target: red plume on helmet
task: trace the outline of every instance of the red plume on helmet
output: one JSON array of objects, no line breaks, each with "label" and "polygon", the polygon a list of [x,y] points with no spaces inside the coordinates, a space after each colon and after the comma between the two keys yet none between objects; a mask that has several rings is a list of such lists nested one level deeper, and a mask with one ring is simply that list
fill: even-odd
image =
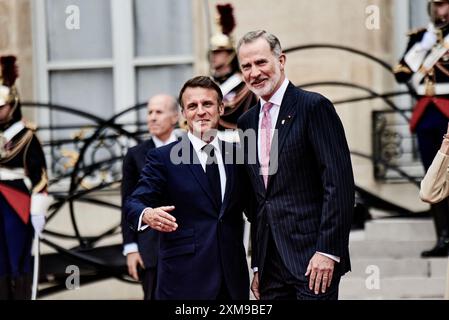
[{"label": "red plume on helmet", "polygon": [[228,4],[218,4],[216,7],[217,11],[216,24],[216,30],[215,34],[211,37],[210,42],[210,51],[219,50],[234,50],[234,41],[232,33],[236,26],[236,22],[233,13],[234,8],[231,4],[227,3]]},{"label": "red plume on helmet", "polygon": [[22,116],[20,105],[19,96],[15,83],[18,77],[18,67],[16,63],[16,57],[11,55],[0,57],[0,88],[2,88],[4,96],[0,97],[0,105],[9,104],[11,108],[7,118],[3,119],[0,124],[0,130],[4,130],[14,123],[21,120]]},{"label": "red plume on helmet", "polygon": [[233,6],[230,4],[219,4],[216,6],[220,17],[219,20],[221,27],[223,35],[224,34],[229,36],[232,32],[234,29],[236,25],[235,19],[233,13]]},{"label": "red plume on helmet", "polygon": [[16,57],[14,56],[4,56],[0,57],[0,62],[1,72],[2,84],[5,86],[10,87],[14,86],[15,82],[18,77],[18,68],[16,64]]}]

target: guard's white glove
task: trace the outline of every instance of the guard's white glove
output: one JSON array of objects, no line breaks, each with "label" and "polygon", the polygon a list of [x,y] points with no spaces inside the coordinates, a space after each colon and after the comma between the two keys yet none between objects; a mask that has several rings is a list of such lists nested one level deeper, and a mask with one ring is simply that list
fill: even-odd
[{"label": "guard's white glove", "polygon": [[35,232],[39,237],[40,238],[46,222],[46,218],[45,215],[35,214],[33,215],[31,215],[31,219],[32,225],[35,231]]},{"label": "guard's white glove", "polygon": [[31,209],[30,207],[31,215],[31,221],[34,229],[38,236],[40,237],[44,228],[46,220],[46,216],[49,206],[52,201],[52,197],[44,193],[35,193],[37,194],[32,194],[31,199]]}]

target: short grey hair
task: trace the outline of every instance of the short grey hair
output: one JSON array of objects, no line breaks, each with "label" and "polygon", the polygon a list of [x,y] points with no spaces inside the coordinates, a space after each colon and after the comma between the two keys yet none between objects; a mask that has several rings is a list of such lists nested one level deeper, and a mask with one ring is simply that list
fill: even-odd
[{"label": "short grey hair", "polygon": [[149,107],[153,102],[154,104],[156,99],[160,100],[163,99],[163,105],[171,112],[178,114],[179,112],[179,107],[178,103],[176,99],[173,95],[162,93],[161,94],[157,94],[151,97],[148,102],[147,106]]},{"label": "short grey hair", "polygon": [[282,52],[282,51],[281,45],[279,39],[274,35],[264,30],[258,30],[254,31],[251,31],[245,34],[239,41],[237,45],[237,56],[239,53],[240,47],[244,44],[251,43],[260,38],[262,38],[266,40],[270,47],[271,51],[274,55],[277,58],[281,56]]},{"label": "short grey hair", "polygon": [[170,96],[171,99],[168,101],[170,101],[169,105],[170,109],[173,113],[179,113],[179,106],[177,101],[175,97],[171,95]]}]

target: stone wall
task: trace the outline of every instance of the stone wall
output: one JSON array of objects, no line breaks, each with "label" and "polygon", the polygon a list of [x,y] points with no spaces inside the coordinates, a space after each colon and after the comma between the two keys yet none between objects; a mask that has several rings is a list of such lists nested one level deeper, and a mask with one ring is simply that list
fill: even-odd
[{"label": "stone wall", "polygon": [[[403,31],[395,31],[397,14],[393,1],[383,0],[317,0],[313,1],[301,0],[285,0],[281,1],[263,0],[253,0],[209,1],[210,24],[209,28],[204,24],[206,15],[203,1],[197,0],[196,5],[199,18],[194,21],[203,23],[202,27],[196,27],[197,45],[197,73],[207,73],[207,64],[205,52],[207,48],[208,29],[214,28],[213,23],[216,15],[215,4],[229,2],[233,4],[237,26],[235,32],[236,41],[249,30],[264,29],[278,36],[284,49],[309,44],[333,44],[345,46],[363,51],[394,65],[398,55],[394,41],[395,35]],[[339,81],[348,82],[367,87],[379,93],[396,90],[397,86],[392,75],[374,63],[362,57],[340,51],[320,49],[294,52],[287,55],[286,74],[291,81],[298,85],[321,81]],[[387,109],[387,105],[377,100],[335,106],[345,127],[348,141],[351,149],[368,154],[372,153],[371,111],[377,109]],[[340,87],[314,86],[307,90],[317,91],[334,100],[367,95],[364,91]],[[379,9],[379,29],[371,29],[366,26],[371,15],[365,11],[370,5]],[[362,171],[364,176],[372,176],[369,163],[362,159],[354,157],[352,161],[365,167]],[[406,41],[405,34],[398,38]]]},{"label": "stone wall", "polygon": [[[34,96],[33,87],[34,76],[33,63],[32,29],[31,24],[31,0],[0,0],[0,55],[12,54],[17,56],[19,67],[19,75],[18,86],[22,101],[32,101]],[[32,119],[33,112],[26,111],[25,116]]]}]

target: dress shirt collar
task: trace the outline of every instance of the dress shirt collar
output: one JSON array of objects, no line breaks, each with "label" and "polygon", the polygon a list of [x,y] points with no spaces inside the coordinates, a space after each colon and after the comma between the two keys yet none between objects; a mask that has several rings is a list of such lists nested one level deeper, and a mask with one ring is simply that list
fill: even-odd
[{"label": "dress shirt collar", "polygon": [[155,136],[152,136],[153,142],[155,143],[155,147],[157,148],[171,143],[177,141],[177,138],[174,132],[175,131],[172,131],[169,137],[165,142],[161,140]]},{"label": "dress shirt collar", "polygon": [[[192,144],[193,147],[197,154],[201,152],[203,147],[206,145],[207,145],[207,143],[196,136],[194,135],[189,131],[187,135]],[[216,135],[214,138],[209,144],[213,146],[216,152],[217,150],[221,155],[221,151],[219,145],[219,140]]]},{"label": "dress shirt collar", "polygon": [[[272,96],[269,100],[274,106],[281,106],[283,98],[287,89],[289,82],[289,81],[286,77],[283,82],[279,88]],[[261,107],[267,102],[261,96],[260,99]],[[263,113],[262,107],[259,113]]]}]

